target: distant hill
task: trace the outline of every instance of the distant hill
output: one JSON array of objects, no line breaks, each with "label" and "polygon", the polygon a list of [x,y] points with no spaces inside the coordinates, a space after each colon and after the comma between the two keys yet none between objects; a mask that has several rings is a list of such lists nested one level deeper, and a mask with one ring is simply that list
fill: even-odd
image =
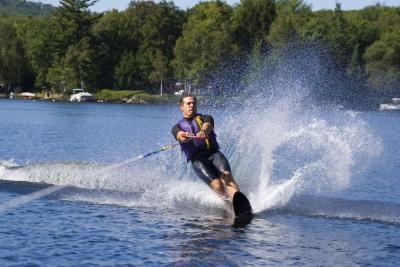
[{"label": "distant hill", "polygon": [[50,16],[55,7],[49,4],[40,3],[23,0],[0,0],[0,15],[13,16],[17,15],[28,16]]}]

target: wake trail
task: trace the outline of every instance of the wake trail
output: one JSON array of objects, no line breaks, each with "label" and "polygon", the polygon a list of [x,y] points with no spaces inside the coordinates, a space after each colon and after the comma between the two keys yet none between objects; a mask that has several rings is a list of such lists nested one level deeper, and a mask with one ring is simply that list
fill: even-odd
[{"label": "wake trail", "polygon": [[57,192],[61,190],[66,188],[66,186],[50,186],[50,187],[25,195],[18,197],[12,199],[7,202],[3,203],[0,204],[0,214],[19,207],[35,200],[42,198],[46,196]]},{"label": "wake trail", "polygon": [[[153,164],[159,164],[160,157],[145,161],[139,161],[144,157],[136,157],[135,160],[142,164],[132,165],[133,159],[120,163],[108,165],[76,163],[53,163],[49,162],[30,164],[18,166],[5,164],[0,165],[0,179],[10,181],[21,182],[20,186],[24,186],[23,182],[52,185],[51,187],[42,189],[24,196],[13,199],[6,203],[1,204],[1,212],[9,210],[69,187],[72,189],[60,195],[63,199],[71,201],[81,201],[99,204],[107,204],[132,207],[170,208],[207,210],[213,213],[222,211],[225,204],[206,185],[196,180],[188,179],[184,177],[169,177],[160,169],[154,168]],[[175,168],[167,169],[173,173]],[[165,155],[170,161],[171,155]],[[185,176],[190,174],[183,172]]]},{"label": "wake trail", "polygon": [[[50,194],[55,193],[67,187],[67,185],[54,185],[47,188],[34,192],[30,194],[19,197],[12,199],[7,202],[0,205],[0,213],[3,213],[11,209],[13,209],[26,204],[37,199],[44,197]],[[121,163],[110,165],[111,166],[101,168],[93,174],[96,175],[114,170],[148,157],[156,154],[160,152],[170,150],[178,144],[174,144],[172,145],[167,145],[158,150],[153,151],[146,154],[140,155],[132,159],[125,161]],[[18,166],[10,162],[4,161],[0,161],[0,165],[4,168],[16,168],[20,166]]]}]

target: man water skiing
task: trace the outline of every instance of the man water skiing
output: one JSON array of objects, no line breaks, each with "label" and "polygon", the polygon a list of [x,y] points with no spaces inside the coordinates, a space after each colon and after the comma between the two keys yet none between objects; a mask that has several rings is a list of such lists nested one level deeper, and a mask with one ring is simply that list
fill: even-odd
[{"label": "man water skiing", "polygon": [[197,175],[201,179],[213,189],[221,198],[233,200],[234,211],[237,216],[244,212],[251,214],[251,207],[246,197],[239,191],[239,187],[232,176],[231,169],[228,161],[224,155],[219,151],[219,146],[216,139],[216,135],[214,131],[214,121],[211,115],[202,115],[197,113],[197,100],[194,94],[183,94],[180,99],[179,104],[183,117],[172,129],[172,133],[175,138],[180,144],[181,148],[185,155],[188,162],[191,161],[193,169]]}]

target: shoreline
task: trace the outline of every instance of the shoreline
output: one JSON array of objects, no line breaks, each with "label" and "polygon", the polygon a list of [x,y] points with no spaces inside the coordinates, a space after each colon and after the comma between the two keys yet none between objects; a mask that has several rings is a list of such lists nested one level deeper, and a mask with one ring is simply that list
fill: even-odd
[{"label": "shoreline", "polygon": [[[131,91],[132,96],[123,95],[119,95],[119,93],[116,89],[115,91],[108,90],[114,94],[109,96],[100,95],[100,92],[96,94],[93,94],[95,100],[87,101],[79,101],[82,103],[88,102],[89,103],[104,103],[127,104],[173,104],[178,102],[180,96],[170,94],[156,95],[139,92]],[[4,94],[0,94],[0,99],[30,100],[35,100],[51,102],[77,102],[75,101],[70,101],[70,96],[61,94],[54,94],[46,97],[43,93],[35,93],[34,96],[25,96],[20,94],[16,94],[10,98],[10,95]]]}]

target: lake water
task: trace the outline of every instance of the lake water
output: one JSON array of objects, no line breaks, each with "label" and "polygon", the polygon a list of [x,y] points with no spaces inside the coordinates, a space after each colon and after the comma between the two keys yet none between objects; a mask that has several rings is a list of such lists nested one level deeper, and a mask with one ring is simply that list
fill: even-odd
[{"label": "lake water", "polygon": [[255,108],[248,102],[232,108],[200,108],[200,112],[213,114],[219,142],[231,164],[233,172],[243,192],[247,194],[256,213],[252,222],[244,228],[232,228],[232,214],[224,209],[222,201],[196,177],[177,147],[140,160],[137,156],[157,150],[165,145],[176,143],[171,134],[171,127],[181,117],[177,106],[59,103],[2,99],[0,103],[0,195],[0,266],[157,266],[164,265],[185,266],[189,265],[244,266],[398,266],[400,262],[400,194],[399,180],[400,166],[400,113],[356,112],[337,109],[329,111],[303,108],[299,105],[286,105],[281,103]]}]

